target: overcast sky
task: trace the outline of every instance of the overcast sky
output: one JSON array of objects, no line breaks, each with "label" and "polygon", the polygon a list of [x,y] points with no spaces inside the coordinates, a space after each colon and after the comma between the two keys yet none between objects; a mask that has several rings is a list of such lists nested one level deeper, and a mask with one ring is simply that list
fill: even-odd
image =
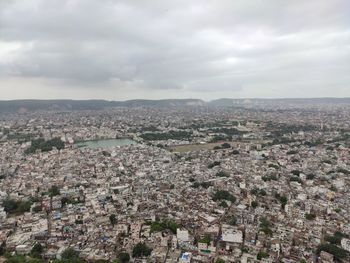
[{"label": "overcast sky", "polygon": [[76,99],[99,98],[111,100],[120,100],[140,98],[156,99],[163,98],[199,98],[207,100],[223,97],[239,98],[254,97],[272,98],[283,97],[350,97],[350,0],[248,0],[176,0],[142,1],[124,0],[0,0],[0,99],[39,98],[61,98]]}]

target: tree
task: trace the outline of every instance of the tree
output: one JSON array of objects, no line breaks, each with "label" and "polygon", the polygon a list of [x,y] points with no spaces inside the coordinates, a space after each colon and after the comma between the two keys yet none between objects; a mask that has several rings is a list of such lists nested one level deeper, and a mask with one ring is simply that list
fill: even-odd
[{"label": "tree", "polygon": [[63,149],[65,146],[64,142],[59,138],[54,138],[50,140],[45,141],[43,138],[39,138],[31,141],[31,146],[27,149],[25,151],[26,154],[30,154],[35,152],[35,151],[39,149],[44,152],[47,151],[51,151],[53,148],[54,147],[58,149],[59,150]]},{"label": "tree", "polygon": [[209,245],[211,240],[210,235],[205,235],[203,238],[198,241],[198,242],[207,244],[208,245]]},{"label": "tree", "polygon": [[117,225],[117,219],[115,214],[111,214],[109,217],[110,223],[114,226],[116,223]]},{"label": "tree", "polygon": [[28,200],[16,200],[9,198],[8,198],[4,200],[2,206],[3,204],[4,210],[8,213],[22,213],[30,211],[30,210],[32,203]]},{"label": "tree", "polygon": [[228,206],[227,202],[225,201],[221,201],[219,205],[220,207],[227,208]]},{"label": "tree", "polygon": [[260,189],[259,194],[259,195],[264,196],[268,195],[267,194],[265,190],[264,189]]},{"label": "tree", "polygon": [[305,214],[305,218],[308,220],[314,220],[316,217],[316,215],[314,214],[309,213],[311,214]]},{"label": "tree", "polygon": [[221,164],[221,162],[219,161],[215,161],[212,163],[208,164],[207,168],[208,167],[210,169]]},{"label": "tree", "polygon": [[326,241],[332,244],[338,245],[342,244],[341,243],[342,238],[348,238],[348,235],[342,233],[338,231],[334,233],[333,236],[331,236],[327,235],[325,238]]},{"label": "tree", "polygon": [[256,201],[252,201],[251,204],[252,208],[256,208],[258,206],[258,202]]},{"label": "tree", "polygon": [[284,209],[286,204],[287,204],[288,200],[286,196],[280,196],[277,192],[275,196],[278,200],[279,200],[282,206],[282,209]]},{"label": "tree", "polygon": [[75,250],[72,248],[68,248],[64,250],[61,256],[62,259],[66,259],[69,260],[79,258],[79,253]]},{"label": "tree", "polygon": [[42,259],[38,258],[29,258],[22,255],[12,255],[7,257],[6,261],[3,262],[8,263],[43,263],[46,262]]},{"label": "tree", "polygon": [[233,216],[229,219],[228,224],[232,225],[236,225],[237,223],[237,218],[234,216]]},{"label": "tree", "polygon": [[260,260],[264,258],[267,258],[269,256],[266,252],[262,251],[258,251],[260,252],[257,254],[257,259]]},{"label": "tree", "polygon": [[313,180],[315,177],[315,175],[311,173],[307,175],[307,180]]},{"label": "tree", "polygon": [[32,204],[30,201],[21,201],[23,202],[19,202],[17,211],[21,213],[28,212],[29,212]]},{"label": "tree", "polygon": [[239,151],[237,150],[233,150],[232,153],[232,155],[238,155],[239,153]]},{"label": "tree", "polygon": [[219,258],[216,260],[216,263],[225,263],[225,261],[223,259]]},{"label": "tree", "polygon": [[301,172],[302,171],[296,170],[292,170],[291,173],[296,176],[299,176]]},{"label": "tree", "polygon": [[43,259],[39,258],[33,258],[29,259],[25,262],[28,263],[45,263],[45,261]]},{"label": "tree", "polygon": [[43,211],[42,210],[42,206],[40,205],[33,207],[32,211],[36,213]]},{"label": "tree", "polygon": [[151,254],[152,250],[152,249],[148,247],[145,243],[139,243],[134,246],[132,254],[133,256],[134,257],[140,257],[149,256]]},{"label": "tree", "polygon": [[228,143],[223,143],[222,145],[221,143],[221,148],[224,149],[232,148],[230,147],[232,146]]},{"label": "tree", "polygon": [[261,218],[260,229],[262,231],[267,235],[268,235],[272,236],[272,231],[270,227],[271,227],[271,223],[268,219],[264,217],[265,218]]},{"label": "tree", "polygon": [[52,185],[50,189],[49,190],[49,194],[51,197],[55,196],[60,195],[60,190],[58,186],[56,185]]},{"label": "tree", "polygon": [[175,221],[171,220],[168,220],[167,219],[160,221],[158,220],[154,222],[151,223],[151,232],[158,232],[163,231],[167,229],[169,229],[172,233],[176,234],[176,231],[178,227],[179,227]]},{"label": "tree", "polygon": [[342,259],[346,257],[347,255],[347,251],[333,244],[322,244],[318,246],[317,252],[318,254],[322,251],[328,252],[329,253],[333,255],[337,259]]},{"label": "tree", "polygon": [[9,213],[10,213],[16,210],[17,208],[17,204],[16,200],[8,198],[4,200],[3,203],[4,210]]},{"label": "tree", "polygon": [[36,243],[32,248],[31,253],[32,256],[37,258],[40,257],[41,257],[41,255],[43,252],[43,248],[41,244],[40,243]]},{"label": "tree", "polygon": [[123,252],[118,255],[118,260],[119,258],[120,263],[125,263],[129,262],[130,258],[130,257],[129,253]]},{"label": "tree", "polygon": [[212,199],[215,201],[227,200],[233,202],[235,202],[236,199],[232,194],[225,190],[220,190],[216,191]]},{"label": "tree", "polygon": [[25,263],[26,261],[25,257],[21,255],[12,255],[14,256],[10,256],[6,259],[5,263]]}]

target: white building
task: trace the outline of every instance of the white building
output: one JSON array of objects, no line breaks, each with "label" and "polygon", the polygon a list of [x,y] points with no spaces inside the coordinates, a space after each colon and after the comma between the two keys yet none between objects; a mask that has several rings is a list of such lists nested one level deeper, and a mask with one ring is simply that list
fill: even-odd
[{"label": "white building", "polygon": [[344,238],[341,240],[341,247],[345,250],[349,252],[350,252],[350,239]]},{"label": "white building", "polygon": [[177,239],[180,241],[184,242],[188,242],[189,240],[189,232],[186,230],[177,229]]},{"label": "white building", "polygon": [[222,230],[222,241],[233,243],[242,243],[243,241],[243,234],[241,230],[237,230],[233,227],[229,225],[223,225]]}]

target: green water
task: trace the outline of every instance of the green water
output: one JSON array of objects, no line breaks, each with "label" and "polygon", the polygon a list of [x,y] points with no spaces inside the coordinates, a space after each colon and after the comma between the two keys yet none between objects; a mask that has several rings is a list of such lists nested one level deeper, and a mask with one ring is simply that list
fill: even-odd
[{"label": "green water", "polygon": [[101,148],[111,148],[117,146],[122,146],[136,144],[136,142],[130,139],[102,139],[100,140],[94,140],[84,141],[76,143],[77,146],[80,147],[85,147],[94,149]]}]

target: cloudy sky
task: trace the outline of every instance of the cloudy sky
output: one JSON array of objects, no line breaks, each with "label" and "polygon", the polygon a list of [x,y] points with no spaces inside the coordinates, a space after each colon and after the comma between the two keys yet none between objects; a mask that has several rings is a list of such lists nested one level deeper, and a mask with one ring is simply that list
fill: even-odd
[{"label": "cloudy sky", "polygon": [[350,0],[292,0],[288,1],[274,0],[169,0],[137,0],[0,0],[0,99],[37,98],[64,98],[75,99],[100,98],[112,100],[120,100],[140,98],[199,98],[208,100],[223,97],[241,98],[254,97],[274,98],[281,97],[350,97]]}]

